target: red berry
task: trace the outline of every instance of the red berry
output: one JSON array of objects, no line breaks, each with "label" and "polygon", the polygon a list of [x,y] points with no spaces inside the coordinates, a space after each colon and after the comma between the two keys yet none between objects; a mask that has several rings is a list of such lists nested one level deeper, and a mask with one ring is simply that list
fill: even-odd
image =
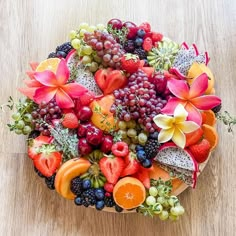
[{"label": "red berry", "polygon": [[114,185],[108,182],[107,181],[104,185],[105,192],[106,191],[110,193],[114,192],[113,191]]},{"label": "red berry", "polygon": [[138,27],[141,29],[142,29],[147,33],[151,31],[151,26],[148,22],[144,22]]},{"label": "red berry", "polygon": [[112,152],[115,156],[120,157],[126,157],[124,156],[128,155],[129,149],[128,144],[122,141],[120,142],[116,142],[118,143],[113,144],[112,148]]},{"label": "red berry", "polygon": [[163,35],[159,33],[153,32],[152,31],[152,36],[151,36],[153,43],[155,43],[161,41],[163,37]]},{"label": "red berry", "polygon": [[152,39],[149,37],[145,38],[145,39],[142,46],[145,51],[150,51],[152,49],[153,45]]}]

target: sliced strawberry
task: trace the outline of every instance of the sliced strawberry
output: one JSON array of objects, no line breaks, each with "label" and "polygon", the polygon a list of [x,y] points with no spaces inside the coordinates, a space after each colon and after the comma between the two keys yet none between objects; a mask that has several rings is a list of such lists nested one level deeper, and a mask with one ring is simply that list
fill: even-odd
[{"label": "sliced strawberry", "polygon": [[146,37],[148,38],[145,38],[142,46],[145,51],[150,51],[151,50],[153,46],[153,42],[151,38],[150,37]]},{"label": "sliced strawberry", "polygon": [[104,190],[110,193],[112,193],[114,188],[114,185],[108,182],[107,181],[104,185]]},{"label": "sliced strawberry", "polygon": [[204,133],[202,129],[200,128],[190,133],[185,134],[186,138],[186,142],[185,147],[187,147],[196,143],[203,137],[203,133]]},{"label": "sliced strawberry", "polygon": [[100,69],[95,73],[94,77],[97,84],[100,88],[103,91],[106,87],[106,82],[108,74],[113,70],[112,68],[109,68],[105,69]]},{"label": "sliced strawberry", "polygon": [[121,178],[122,177],[135,174],[136,173],[137,173],[140,167],[140,163],[137,161],[136,156],[134,153],[131,152],[124,158],[126,167],[124,169],[121,174]]},{"label": "sliced strawberry", "polygon": [[125,166],[125,163],[123,159],[119,157],[115,157],[111,155],[109,156],[105,156],[99,161],[99,165],[102,172],[106,178],[109,183],[116,184]]},{"label": "sliced strawberry", "polygon": [[148,78],[151,78],[153,75],[155,71],[156,70],[152,67],[141,67],[143,68],[139,68],[146,73]]},{"label": "sliced strawberry", "polygon": [[28,152],[28,156],[32,159],[34,159],[38,154],[38,149],[44,144],[48,144],[52,142],[53,140],[53,138],[51,137],[41,135],[36,138],[29,141]]},{"label": "sliced strawberry", "polygon": [[34,165],[44,176],[49,177],[53,175],[60,166],[62,159],[62,155],[60,152],[56,151],[54,145],[45,145],[40,148],[40,153],[36,156],[35,157],[34,161]]},{"label": "sliced strawberry", "polygon": [[149,175],[150,169],[145,168],[141,167],[140,167],[138,172],[132,176],[140,180],[147,189],[151,188],[150,187],[150,177]]}]

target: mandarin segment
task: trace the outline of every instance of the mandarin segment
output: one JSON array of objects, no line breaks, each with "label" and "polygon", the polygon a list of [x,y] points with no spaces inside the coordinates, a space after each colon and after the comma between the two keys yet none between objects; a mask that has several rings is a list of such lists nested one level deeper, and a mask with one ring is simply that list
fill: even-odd
[{"label": "mandarin segment", "polygon": [[209,125],[205,124],[203,124],[202,127],[204,134],[203,133],[204,138],[208,140],[211,146],[211,151],[217,146],[219,137],[218,136],[217,132],[215,128]]},{"label": "mandarin segment", "polygon": [[206,125],[214,126],[216,123],[216,118],[215,113],[211,110],[205,110],[207,111],[203,111],[202,114],[202,118],[203,118],[202,120],[203,124],[208,124]]}]

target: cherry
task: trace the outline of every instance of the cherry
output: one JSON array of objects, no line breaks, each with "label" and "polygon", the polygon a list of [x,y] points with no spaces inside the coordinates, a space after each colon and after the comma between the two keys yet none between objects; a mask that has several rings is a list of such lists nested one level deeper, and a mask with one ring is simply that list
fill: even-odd
[{"label": "cherry", "polygon": [[92,152],[93,149],[92,149],[91,145],[87,142],[86,138],[83,138],[79,139],[79,141],[78,145],[79,153],[82,155],[86,155]]},{"label": "cherry", "polygon": [[77,114],[78,119],[81,121],[86,121],[90,120],[91,117],[93,113],[90,107],[86,106],[82,106],[79,110]]},{"label": "cherry", "polygon": [[93,126],[90,126],[89,128],[88,126],[86,138],[88,142],[89,143],[95,146],[99,145],[102,142],[103,134],[102,130],[99,129]]},{"label": "cherry", "polygon": [[111,27],[114,29],[121,29],[122,27],[122,21],[118,19],[114,18],[108,21],[108,26],[109,24],[113,26]]},{"label": "cherry", "polygon": [[105,135],[103,138],[102,143],[100,149],[102,152],[106,153],[106,154],[110,152],[113,144],[113,137],[110,135]]},{"label": "cherry", "polygon": [[123,22],[123,27],[126,27],[128,30],[129,31],[127,37],[129,39],[135,39],[135,38],[137,35],[138,27],[132,22],[128,21],[124,23]]},{"label": "cherry", "polygon": [[86,137],[88,127],[92,126],[93,125],[89,122],[85,123],[80,123],[78,129],[78,136],[81,137]]},{"label": "cherry", "polygon": [[133,28],[138,26],[134,23],[130,21],[127,21],[123,23],[123,26],[129,29],[129,28]]}]

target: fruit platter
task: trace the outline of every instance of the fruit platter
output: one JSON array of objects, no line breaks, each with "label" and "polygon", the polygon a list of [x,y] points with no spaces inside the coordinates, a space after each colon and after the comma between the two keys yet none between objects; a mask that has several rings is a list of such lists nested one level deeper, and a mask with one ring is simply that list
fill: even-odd
[{"label": "fruit platter", "polygon": [[178,220],[185,211],[177,196],[188,187],[195,188],[200,173],[210,157],[211,152],[216,148],[218,141],[216,126],[217,114],[221,107],[221,99],[216,95],[214,76],[208,65],[210,59],[207,52],[202,51],[194,44],[178,43],[153,29],[148,21],[138,25],[130,21],[125,22],[118,19],[110,19],[106,25],[101,24],[93,25],[82,23],[76,29],[69,32],[69,41],[61,44],[40,62],[30,62],[31,69],[26,72],[27,76],[23,81],[25,85],[17,90],[25,96],[14,102],[10,96],[8,107],[15,110],[12,116],[12,122],[7,126],[18,135],[26,135],[28,155],[32,162],[32,168],[39,177],[38,181],[44,181],[47,187],[55,194],[73,202],[79,209],[83,207],[92,207],[99,211],[106,211],[116,213],[136,213],[159,218],[163,220]]}]

